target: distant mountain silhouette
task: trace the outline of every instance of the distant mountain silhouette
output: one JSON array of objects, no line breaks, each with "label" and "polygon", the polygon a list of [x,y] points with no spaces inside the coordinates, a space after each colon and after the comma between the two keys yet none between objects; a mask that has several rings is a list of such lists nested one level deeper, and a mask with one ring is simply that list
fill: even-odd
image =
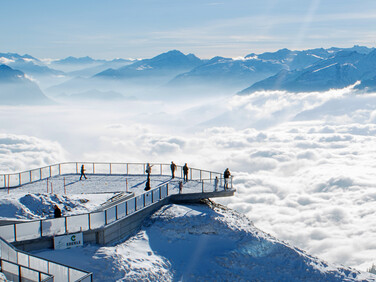
[{"label": "distant mountain silhouette", "polygon": [[3,64],[4,65],[0,65],[0,104],[13,105],[36,104],[47,104],[51,102],[41,91],[37,84],[26,78],[24,73],[20,71],[11,68]]}]

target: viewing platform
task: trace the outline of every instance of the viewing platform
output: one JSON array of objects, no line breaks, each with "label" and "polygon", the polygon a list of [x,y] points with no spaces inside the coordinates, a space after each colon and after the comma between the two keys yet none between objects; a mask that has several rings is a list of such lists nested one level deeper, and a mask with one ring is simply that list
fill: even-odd
[{"label": "viewing platform", "polygon": [[[191,168],[188,173],[188,181],[183,181],[183,171],[181,166],[177,166],[174,179],[171,175],[170,164],[150,164],[152,168],[149,176],[151,190],[145,191],[147,177],[146,168],[147,164],[133,163],[101,163],[76,162],[72,163],[63,163],[18,173],[0,175],[0,194],[31,193],[72,194],[113,193],[112,197],[103,202],[95,211],[88,213],[68,215],[58,218],[48,218],[17,223],[0,225],[0,236],[9,243],[21,250],[28,251],[54,247],[54,240],[56,236],[82,233],[84,243],[92,243],[104,245],[122,240],[131,235],[141,227],[143,220],[163,206],[172,203],[198,202],[203,199],[232,196],[235,192],[231,176],[227,181],[227,186],[221,173]],[[55,281],[65,281],[68,271],[63,274],[53,273]],[[80,169],[83,164],[85,168],[87,179],[80,180]],[[24,266],[18,259],[12,259],[10,263],[19,264],[23,267],[31,267],[27,262]],[[39,271],[49,274],[45,269],[35,269]],[[1,259],[10,259],[2,255]],[[27,255],[27,253],[20,251],[15,251]]]}]

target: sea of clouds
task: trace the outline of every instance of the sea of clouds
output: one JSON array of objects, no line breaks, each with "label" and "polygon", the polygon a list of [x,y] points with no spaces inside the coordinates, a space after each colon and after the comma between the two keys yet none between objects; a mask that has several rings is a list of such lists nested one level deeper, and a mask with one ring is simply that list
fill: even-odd
[{"label": "sea of clouds", "polygon": [[86,104],[82,103],[36,107],[12,107],[0,106],[0,172],[18,171],[64,161],[163,162],[168,163],[172,160],[179,164],[187,162],[189,166],[222,172],[227,166],[234,176],[234,184],[237,192],[233,198],[215,200],[248,215],[257,227],[310,253],[328,261],[365,270],[376,262],[376,242],[374,238],[376,231],[376,136],[376,94],[357,93],[350,88],[319,93],[290,93],[279,91],[259,92],[249,95],[192,100],[188,98],[178,101],[138,100],[116,103]]}]

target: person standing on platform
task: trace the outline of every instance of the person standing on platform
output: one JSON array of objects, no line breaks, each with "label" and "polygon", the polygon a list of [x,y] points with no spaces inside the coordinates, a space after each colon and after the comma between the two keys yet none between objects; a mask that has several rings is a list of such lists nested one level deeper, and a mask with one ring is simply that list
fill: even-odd
[{"label": "person standing on platform", "polygon": [[218,177],[216,176],[214,180],[214,184],[215,190],[216,192],[218,188]]},{"label": "person standing on platform", "polygon": [[87,178],[85,174],[85,169],[83,164],[81,167],[81,173],[80,180],[82,180],[83,175],[86,180]]},{"label": "person standing on platform", "polygon": [[176,169],[176,165],[172,160],[170,167],[171,168],[172,180],[174,177],[175,171]]},{"label": "person standing on platform", "polygon": [[61,212],[60,208],[56,205],[54,205],[54,218],[60,218],[61,216]]},{"label": "person standing on platform", "polygon": [[184,166],[183,165],[183,170],[184,178],[183,176],[184,181],[188,182],[188,171],[189,169],[186,162]]},{"label": "person standing on platform", "polygon": [[228,168],[226,168],[226,170],[224,172],[224,188],[227,189],[228,189],[228,186],[229,178],[231,174]]}]

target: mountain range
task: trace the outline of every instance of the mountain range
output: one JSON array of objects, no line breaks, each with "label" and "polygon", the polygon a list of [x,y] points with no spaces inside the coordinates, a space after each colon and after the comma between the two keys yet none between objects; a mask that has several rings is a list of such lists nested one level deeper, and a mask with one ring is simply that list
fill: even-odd
[{"label": "mountain range", "polygon": [[162,93],[173,93],[176,97],[189,95],[222,94],[229,94],[238,93],[243,95],[262,90],[282,90],[294,92],[324,91],[329,89],[347,87],[356,84],[355,89],[366,91],[376,91],[376,49],[362,46],[354,46],[350,48],[320,48],[297,51],[282,49],[275,52],[267,52],[259,54],[250,53],[242,58],[213,57],[212,59],[201,59],[192,54],[184,54],[177,50],[168,51],[149,59],[133,60],[126,59],[98,60],[87,56],[79,58],[69,57],[59,60],[41,60],[29,55],[21,55],[13,53],[0,53],[0,62],[15,70],[19,70],[29,77],[35,78],[39,85],[48,96],[56,97],[62,94],[72,98],[74,93],[87,92],[96,89],[105,93],[113,91],[130,96],[138,96],[149,91],[156,99]]}]

